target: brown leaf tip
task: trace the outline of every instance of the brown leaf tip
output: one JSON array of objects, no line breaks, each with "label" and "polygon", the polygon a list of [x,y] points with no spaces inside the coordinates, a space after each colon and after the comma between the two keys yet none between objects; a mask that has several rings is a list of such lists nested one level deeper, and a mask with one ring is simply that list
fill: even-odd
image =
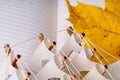
[{"label": "brown leaf tip", "polygon": [[82,36],[85,37],[85,33],[82,33]]},{"label": "brown leaf tip", "polygon": [[32,74],[29,72],[27,72],[27,75],[30,76]]},{"label": "brown leaf tip", "polygon": [[19,55],[18,53],[17,58],[20,59],[21,57],[20,53]]},{"label": "brown leaf tip", "polygon": [[96,48],[93,48],[94,51],[96,51]]},{"label": "brown leaf tip", "polygon": [[53,41],[53,45],[56,45],[56,41]]},{"label": "brown leaf tip", "polygon": [[11,47],[10,46],[9,44],[5,44],[4,47],[5,48]]},{"label": "brown leaf tip", "polygon": [[69,29],[73,31],[73,29],[70,25],[69,28]]},{"label": "brown leaf tip", "polygon": [[66,58],[68,57],[64,56],[64,60],[68,59]]},{"label": "brown leaf tip", "polygon": [[108,69],[108,66],[106,65],[103,66],[107,69]]}]

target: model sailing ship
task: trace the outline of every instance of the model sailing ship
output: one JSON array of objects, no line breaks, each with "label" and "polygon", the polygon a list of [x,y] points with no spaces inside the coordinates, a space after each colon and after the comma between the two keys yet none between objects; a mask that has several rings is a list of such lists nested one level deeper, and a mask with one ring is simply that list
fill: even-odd
[{"label": "model sailing ship", "polygon": [[[85,38],[85,33],[79,34],[75,32],[74,31],[71,26],[67,29],[68,35],[69,33],[69,38],[60,50],[57,50],[55,54],[51,51],[54,47],[55,48],[56,43],[54,40],[51,44],[49,40],[50,39],[45,38],[43,34],[41,34],[40,33],[39,38],[41,42],[40,44],[33,55],[30,61],[30,64],[27,64],[26,67],[22,67],[24,66],[20,64],[22,63],[20,60],[21,56],[20,54],[14,55],[13,51],[11,49],[9,44],[7,44],[4,46],[6,54],[6,59],[2,66],[1,64],[0,67],[0,80],[120,80],[120,61],[118,60],[115,62],[111,64],[103,64],[101,60],[99,58],[96,53],[95,53],[97,49],[90,47],[85,46],[89,43],[87,41]],[[90,59],[93,57],[97,57],[95,58],[98,59],[99,62],[95,62],[95,61]],[[114,55],[113,58],[115,58]],[[102,57],[102,54],[101,55]]]}]

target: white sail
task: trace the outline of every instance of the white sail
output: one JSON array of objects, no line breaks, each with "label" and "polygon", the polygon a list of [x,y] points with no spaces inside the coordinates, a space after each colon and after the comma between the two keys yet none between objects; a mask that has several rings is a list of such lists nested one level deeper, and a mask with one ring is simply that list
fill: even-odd
[{"label": "white sail", "polygon": [[44,42],[47,48],[49,47],[51,43],[49,39],[47,38],[45,38]]},{"label": "white sail", "polygon": [[58,58],[56,54],[54,57],[55,58],[53,58],[41,69],[37,75],[37,76],[39,79],[40,80],[48,80],[50,78],[61,78],[66,74],[61,70],[59,69],[57,65],[58,63],[56,61],[57,57]]},{"label": "white sail", "polygon": [[[94,55],[90,49],[91,48],[84,48],[83,46],[83,48],[85,51],[86,57],[89,59]],[[79,53],[75,51],[72,51],[71,55],[69,57],[71,60],[75,58],[80,52]],[[82,50],[81,49],[81,51],[82,51]]]},{"label": "white sail", "polygon": [[12,62],[11,62],[13,57],[13,53],[12,52],[8,55],[10,56],[7,56],[4,63],[2,63],[4,64],[0,66],[0,80],[4,80],[8,78],[15,70],[16,69],[12,66]]},{"label": "white sail", "polygon": [[85,52],[88,59],[89,59],[94,55],[90,48],[85,48]]},{"label": "white sail", "polygon": [[64,75],[62,80],[71,80],[69,75],[65,75],[67,74]]},{"label": "white sail", "polygon": [[81,80],[110,80],[106,78],[102,75],[105,71],[105,67],[102,65],[98,64],[89,71],[91,72],[88,72],[84,78]]},{"label": "white sail", "polygon": [[16,69],[12,76],[7,80],[26,80],[26,77],[24,71],[20,70],[21,69]]},{"label": "white sail", "polygon": [[[64,66],[63,71],[69,74],[69,72],[67,68],[66,65],[68,66],[72,72],[72,73],[76,74],[77,77],[80,77],[81,74],[79,73],[82,71],[90,71],[97,63],[94,62],[89,60],[87,56],[89,54],[91,54],[91,51],[88,51],[86,54],[86,50],[87,50],[89,49],[85,49],[83,48],[80,53],[76,52],[76,55],[74,51],[72,54],[75,55],[72,59],[71,56],[65,60],[66,66],[65,63],[64,65],[65,67]],[[71,59],[70,60],[70,58],[71,58]]]},{"label": "white sail", "polygon": [[82,36],[76,32],[75,33],[73,29],[70,25],[67,29],[67,34],[68,32],[69,36],[74,35],[75,40],[79,45],[84,46],[85,44],[82,39]]},{"label": "white sail", "polygon": [[75,32],[73,32],[73,33],[75,40],[79,45],[84,46],[85,44],[82,39],[82,36],[79,34]]},{"label": "white sail", "polygon": [[71,61],[73,65],[77,68],[78,71],[88,71],[96,65],[96,63],[92,61],[90,61],[87,57],[87,55],[84,48],[83,48],[79,54]]},{"label": "white sail", "polygon": [[30,65],[29,65],[32,70],[36,73],[48,62],[52,57],[53,59],[54,54],[50,51],[48,49],[46,46],[44,41],[42,41],[38,48],[37,48],[30,61]]},{"label": "white sail", "polygon": [[74,51],[80,52],[82,48],[81,47],[75,40],[73,33],[63,46],[60,52],[61,55],[64,56],[69,56],[73,50]]},{"label": "white sail", "polygon": [[[104,76],[110,79],[111,80],[113,80],[113,79],[116,80],[120,80],[120,60],[118,61],[115,62],[115,63],[108,65],[108,69],[107,69],[110,74],[111,75],[107,74],[109,73],[105,72]],[[110,75],[114,78],[112,79],[110,76]]]}]

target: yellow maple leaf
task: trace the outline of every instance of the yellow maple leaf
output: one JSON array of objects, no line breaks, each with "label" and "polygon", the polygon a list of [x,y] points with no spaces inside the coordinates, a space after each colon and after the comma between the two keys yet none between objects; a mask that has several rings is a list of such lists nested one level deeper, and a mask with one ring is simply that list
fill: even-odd
[{"label": "yellow maple leaf", "polygon": [[[68,20],[72,23],[76,32],[80,33],[80,34],[84,32],[89,39],[94,43],[110,53],[119,59],[120,59],[120,7],[120,0],[106,0],[106,8],[104,9],[101,8],[96,6],[86,4],[79,2],[78,2],[77,6],[72,6],[69,1],[70,0],[66,0],[67,5],[70,13],[70,16]],[[117,60],[102,51],[101,54],[103,54],[109,61],[111,63]],[[104,64],[108,64],[102,56],[96,52],[98,56]],[[91,59],[97,61],[97,59],[95,58]]]}]

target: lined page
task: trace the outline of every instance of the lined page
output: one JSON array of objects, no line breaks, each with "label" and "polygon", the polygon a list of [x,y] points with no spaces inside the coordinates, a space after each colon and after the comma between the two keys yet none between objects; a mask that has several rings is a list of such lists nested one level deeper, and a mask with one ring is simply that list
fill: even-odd
[{"label": "lined page", "polygon": [[[11,49],[13,49],[15,54],[20,53],[22,56],[22,60],[29,62],[29,60],[32,55],[37,47],[40,43],[37,37],[38,34],[41,33],[46,34],[44,35],[50,38],[50,39],[54,40],[56,39],[56,35],[57,13],[57,0],[0,0],[0,65],[4,60],[5,55],[4,51],[3,46],[7,43],[11,45],[12,46],[16,46]],[[30,40],[31,39],[33,40]],[[31,41],[28,41],[29,40]],[[25,41],[27,42],[24,42]]]}]

